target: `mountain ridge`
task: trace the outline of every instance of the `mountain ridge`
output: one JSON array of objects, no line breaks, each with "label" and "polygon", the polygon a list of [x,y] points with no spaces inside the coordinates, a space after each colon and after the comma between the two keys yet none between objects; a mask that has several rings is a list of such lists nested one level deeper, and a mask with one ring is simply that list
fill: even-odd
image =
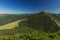
[{"label": "mountain ridge", "polygon": [[47,32],[53,32],[58,30],[59,28],[56,23],[55,20],[55,16],[52,15],[46,12],[41,12],[38,14],[32,15],[27,19],[29,19],[28,22],[29,24],[27,25],[38,30],[41,30]]}]

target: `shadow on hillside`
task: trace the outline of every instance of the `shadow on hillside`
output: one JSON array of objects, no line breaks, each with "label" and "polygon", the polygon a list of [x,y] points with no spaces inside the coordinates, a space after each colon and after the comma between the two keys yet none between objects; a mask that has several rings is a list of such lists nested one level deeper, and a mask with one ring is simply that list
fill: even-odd
[{"label": "shadow on hillside", "polygon": [[29,24],[31,23],[28,23],[28,27],[35,29],[39,31],[41,31],[49,33],[49,32],[52,33],[59,31],[60,31],[60,27],[56,26],[57,27],[50,27],[52,28],[41,26],[36,26],[36,23],[35,26],[31,25]]},{"label": "shadow on hillside", "polygon": [[51,28],[42,26],[36,25],[38,24],[33,25],[33,23],[30,24],[29,22],[31,21],[25,21],[27,20],[19,22],[19,26],[22,27],[29,27],[33,29],[35,29],[39,31],[42,31],[48,33],[52,33],[56,32],[60,30],[60,26],[59,28],[57,25],[54,27],[49,27]]}]

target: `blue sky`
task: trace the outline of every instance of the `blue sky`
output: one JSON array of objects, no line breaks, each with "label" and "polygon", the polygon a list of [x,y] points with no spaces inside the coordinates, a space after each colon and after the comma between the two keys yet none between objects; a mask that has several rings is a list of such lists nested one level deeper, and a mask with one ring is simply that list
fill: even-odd
[{"label": "blue sky", "polygon": [[0,0],[0,13],[33,13],[41,11],[46,11],[54,13],[60,13],[60,0]]}]

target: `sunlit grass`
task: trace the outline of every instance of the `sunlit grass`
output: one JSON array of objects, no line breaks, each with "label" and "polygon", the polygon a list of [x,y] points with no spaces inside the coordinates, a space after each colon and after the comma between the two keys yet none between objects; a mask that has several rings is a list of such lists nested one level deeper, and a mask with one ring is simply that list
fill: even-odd
[{"label": "sunlit grass", "polygon": [[23,19],[24,20],[23,18],[22,20],[18,20],[7,24],[0,26],[0,30],[5,29],[11,29],[19,26],[19,21],[20,23]]}]

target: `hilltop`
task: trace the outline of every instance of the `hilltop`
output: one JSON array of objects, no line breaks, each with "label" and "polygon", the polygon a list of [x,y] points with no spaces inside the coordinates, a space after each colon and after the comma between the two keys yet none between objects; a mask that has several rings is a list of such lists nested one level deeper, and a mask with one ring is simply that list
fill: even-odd
[{"label": "hilltop", "polygon": [[52,15],[47,12],[41,11],[43,12],[37,13],[39,14],[34,14],[30,16],[29,15],[28,22],[28,26],[35,29],[46,32],[54,32],[58,30],[59,28],[55,21],[56,19],[56,17]]}]

